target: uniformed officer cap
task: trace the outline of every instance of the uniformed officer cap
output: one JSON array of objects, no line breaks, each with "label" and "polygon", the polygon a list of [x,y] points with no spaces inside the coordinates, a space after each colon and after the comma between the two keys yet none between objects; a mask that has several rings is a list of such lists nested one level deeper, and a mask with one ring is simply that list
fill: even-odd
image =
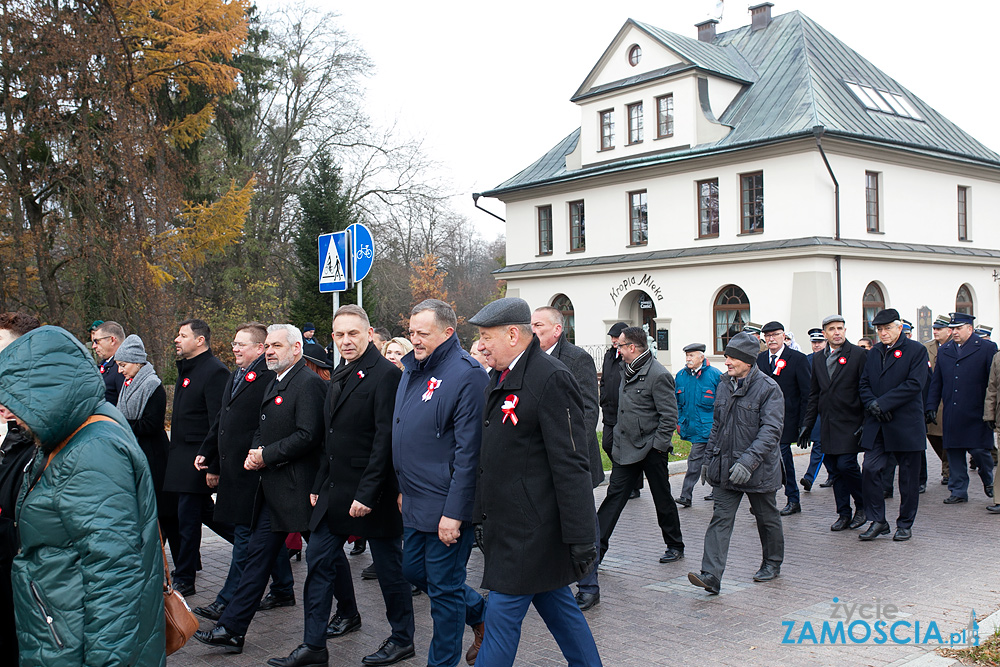
[{"label": "uniformed officer cap", "polygon": [[751,322],[749,322],[743,327],[742,332],[750,333],[759,335],[761,332],[761,325]]},{"label": "uniformed officer cap", "polygon": [[974,315],[953,312],[949,314],[951,318],[949,325],[952,327],[956,327],[967,324],[971,326],[975,319]]},{"label": "uniformed officer cap", "polygon": [[768,333],[780,330],[784,331],[784,326],[779,322],[775,321],[771,321],[764,325],[761,329],[762,333]]},{"label": "uniformed officer cap", "polygon": [[839,314],[835,314],[825,317],[822,321],[821,325],[824,329],[828,324],[835,322],[846,323],[846,322],[843,316]]},{"label": "uniformed officer cap", "polygon": [[613,338],[618,338],[621,334],[629,326],[624,322],[617,322],[612,326],[608,332],[608,335]]},{"label": "uniformed officer cap", "polygon": [[897,310],[891,308],[889,309],[885,309],[877,313],[872,320],[872,325],[875,326],[889,324],[901,319]]},{"label": "uniformed officer cap", "polygon": [[705,352],[707,348],[705,344],[701,343],[691,343],[683,348],[684,353],[691,352]]},{"label": "uniformed officer cap", "polygon": [[506,297],[493,301],[485,306],[469,320],[470,324],[481,327],[488,328],[507,325],[527,325],[531,323],[531,309],[525,300],[515,297]]},{"label": "uniformed officer cap", "polygon": [[818,328],[814,328],[807,331],[811,341],[819,342],[820,341],[824,341],[825,339],[822,329]]},{"label": "uniformed officer cap", "polygon": [[912,323],[908,320],[904,319],[902,320],[903,330],[904,331],[912,331],[913,327]]},{"label": "uniformed officer cap", "polygon": [[993,328],[985,325],[980,325],[980,327],[976,328],[975,333],[979,336],[984,336],[988,337],[991,336],[992,329]]},{"label": "uniformed officer cap", "polygon": [[936,318],[932,325],[933,329],[949,328],[951,327],[950,323],[950,319],[943,316],[938,316],[940,317]]}]

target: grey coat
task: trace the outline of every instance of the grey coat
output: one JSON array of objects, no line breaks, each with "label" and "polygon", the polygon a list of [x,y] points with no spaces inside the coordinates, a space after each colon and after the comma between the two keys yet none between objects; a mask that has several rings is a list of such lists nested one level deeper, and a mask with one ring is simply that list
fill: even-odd
[{"label": "grey coat", "polygon": [[667,452],[672,450],[671,440],[677,424],[677,407],[674,376],[657,361],[651,357],[630,381],[626,381],[623,369],[619,400],[619,411],[614,433],[614,440],[611,459],[621,466],[639,462],[645,459],[651,449]]},{"label": "grey coat", "polygon": [[[728,376],[723,376],[718,385],[713,418],[713,424],[706,452],[707,480],[713,486],[748,493],[772,493],[782,486],[781,461],[779,442],[783,427],[785,402],[782,392],[775,381],[752,365],[740,388],[735,389]],[[735,462],[740,462],[751,471],[751,478],[746,484],[736,486],[729,481],[729,470]]]}]

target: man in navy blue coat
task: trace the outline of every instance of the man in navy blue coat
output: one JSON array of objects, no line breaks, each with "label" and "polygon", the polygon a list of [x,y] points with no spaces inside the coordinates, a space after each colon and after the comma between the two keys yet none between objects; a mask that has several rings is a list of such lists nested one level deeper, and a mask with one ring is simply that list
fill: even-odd
[{"label": "man in navy blue coat", "polygon": [[[969,473],[965,463],[967,452],[976,463],[987,497],[993,498],[993,428],[983,420],[984,404],[992,360],[997,351],[997,345],[974,334],[973,316],[962,313],[951,313],[952,340],[940,346],[925,406],[927,423],[943,417],[943,445],[949,460],[950,473],[948,485],[950,496],[944,500],[945,505],[968,502]],[[943,401],[943,415],[937,415],[938,401]]]},{"label": "man in navy blue coat", "polygon": [[780,441],[784,487],[787,503],[779,514],[786,516],[801,512],[800,497],[796,479],[791,443],[796,440],[800,431],[810,393],[810,366],[805,355],[786,346],[784,342],[784,327],[780,322],[772,321],[761,327],[767,347],[757,358],[757,367],[776,382],[782,391],[785,404],[784,423]]},{"label": "man in navy blue coat", "polygon": [[415,349],[401,359],[405,369],[396,396],[392,430],[392,454],[399,485],[404,536],[403,574],[413,584],[429,594],[434,631],[427,659],[428,667],[455,667],[461,658],[463,627],[472,626],[476,637],[466,659],[474,661],[482,641],[485,606],[483,597],[465,583],[467,563],[475,540],[472,525],[476,480],[482,436],[482,419],[488,376],[479,363],[464,351],[456,335],[457,317],[447,302],[429,298],[412,308],[408,332]]},{"label": "man in navy blue coat", "polygon": [[896,309],[886,309],[876,314],[872,321],[880,340],[868,354],[859,384],[860,397],[867,414],[863,426],[861,447],[865,452],[862,473],[863,495],[866,517],[872,521],[868,529],[859,535],[859,539],[867,542],[890,532],[886,521],[882,479],[888,453],[894,453],[899,466],[900,508],[893,540],[899,541],[909,540],[917,509],[919,496],[919,478],[922,454],[926,448],[926,434],[923,416],[923,392],[928,380],[928,354],[923,345],[903,335],[903,324]]}]

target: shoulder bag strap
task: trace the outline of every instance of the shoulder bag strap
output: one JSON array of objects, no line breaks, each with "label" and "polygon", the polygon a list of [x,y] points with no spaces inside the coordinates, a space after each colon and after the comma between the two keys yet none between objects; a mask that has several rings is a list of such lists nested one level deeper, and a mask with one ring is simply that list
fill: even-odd
[{"label": "shoulder bag strap", "polygon": [[72,440],[74,436],[87,426],[98,421],[109,421],[113,422],[114,420],[106,416],[100,415],[93,415],[88,418],[54,449],[49,453],[46,463],[42,470],[38,473],[29,488],[28,492],[29,494],[51,463],[54,457]]}]

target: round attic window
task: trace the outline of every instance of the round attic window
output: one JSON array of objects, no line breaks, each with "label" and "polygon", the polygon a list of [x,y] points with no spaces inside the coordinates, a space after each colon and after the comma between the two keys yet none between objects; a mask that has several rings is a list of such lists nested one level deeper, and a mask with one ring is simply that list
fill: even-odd
[{"label": "round attic window", "polygon": [[633,44],[630,48],[628,52],[628,60],[630,65],[634,67],[638,65],[639,61],[641,60],[642,52],[641,47],[637,44]]}]

